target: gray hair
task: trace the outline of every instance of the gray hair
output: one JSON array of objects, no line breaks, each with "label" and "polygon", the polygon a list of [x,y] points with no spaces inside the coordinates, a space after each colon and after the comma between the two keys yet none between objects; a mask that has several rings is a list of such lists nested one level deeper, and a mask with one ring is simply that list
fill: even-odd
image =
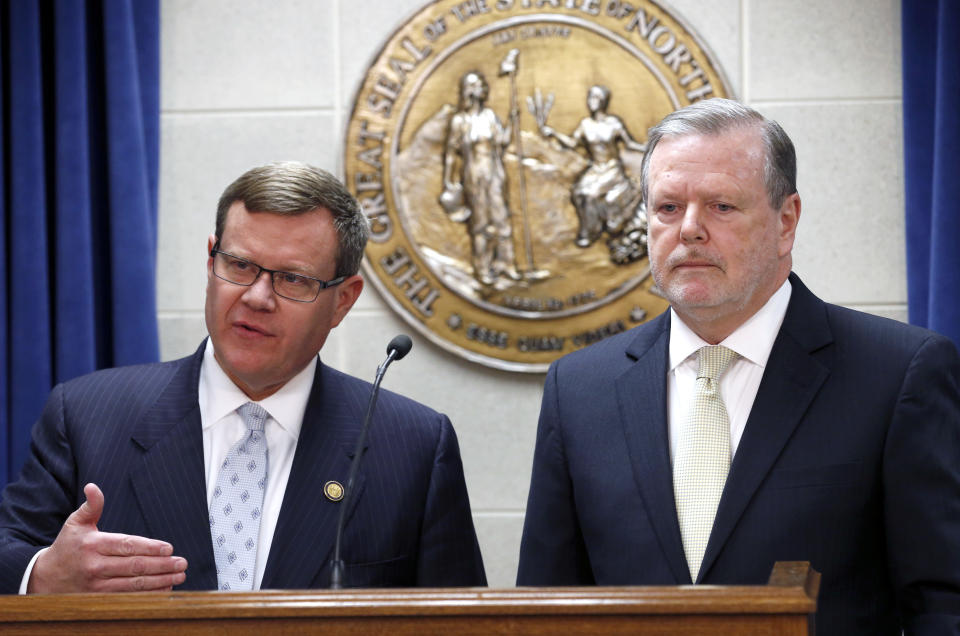
[{"label": "gray hair", "polygon": [[777,122],[767,119],[757,111],[735,101],[722,98],[713,98],[695,103],[669,114],[648,132],[647,149],[642,162],[641,175],[641,187],[644,200],[648,199],[649,175],[649,161],[659,141],[665,137],[677,137],[689,135],[715,135],[737,128],[757,127],[761,134],[765,149],[764,168],[764,181],[770,205],[778,211],[785,199],[796,192],[796,156],[794,146],[787,134]]},{"label": "gray hair", "polygon": [[322,208],[332,213],[338,240],[338,253],[336,259],[336,277],[357,274],[369,234],[369,225],[359,203],[338,179],[324,170],[299,162],[278,162],[250,169],[227,187],[218,203],[215,232],[218,239],[222,239],[228,211],[235,202],[240,201],[250,211],[292,216],[303,214]]}]

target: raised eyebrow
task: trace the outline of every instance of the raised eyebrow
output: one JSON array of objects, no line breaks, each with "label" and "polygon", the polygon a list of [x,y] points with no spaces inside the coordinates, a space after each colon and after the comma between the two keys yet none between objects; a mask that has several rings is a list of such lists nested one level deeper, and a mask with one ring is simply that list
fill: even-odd
[{"label": "raised eyebrow", "polygon": [[315,279],[322,280],[322,277],[318,276],[312,272],[303,270],[296,266],[292,267],[287,267],[277,270],[282,272]]},{"label": "raised eyebrow", "polygon": [[282,269],[272,270],[280,274],[288,274],[300,277],[304,277],[309,279],[318,280],[323,280],[322,278],[312,273],[298,270],[287,267]]},{"label": "raised eyebrow", "polygon": [[222,249],[217,250],[222,254],[231,258],[232,258],[248,262],[254,264],[258,264],[249,258],[232,252],[228,250]]},{"label": "raised eyebrow", "polygon": [[276,274],[289,276],[293,276],[299,278],[313,279],[317,277],[311,275],[287,270],[275,270]]},{"label": "raised eyebrow", "polygon": [[[311,273],[296,270],[296,268],[285,267],[278,269],[271,269],[271,271],[281,274],[288,274],[320,280],[323,280]],[[225,250],[221,250],[222,252],[231,257],[247,262],[264,270],[265,267],[251,258],[232,253]]]}]

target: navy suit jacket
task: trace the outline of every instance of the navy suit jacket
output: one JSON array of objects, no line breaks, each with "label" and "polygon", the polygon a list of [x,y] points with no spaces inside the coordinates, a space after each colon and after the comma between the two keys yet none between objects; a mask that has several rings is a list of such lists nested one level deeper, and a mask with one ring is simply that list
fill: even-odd
[{"label": "navy suit jacket", "polygon": [[[66,517],[84,501],[83,484],[96,482],[105,494],[105,508],[98,527],[101,531],[134,534],[167,541],[189,562],[183,590],[216,589],[215,562],[208,522],[198,385],[203,346],[193,356],[171,362],[99,371],[55,387],[33,432],[31,451],[19,480],[6,488],[0,507],[0,593],[16,593],[29,560],[40,547],[51,545]],[[342,542],[346,587],[486,585],[485,575],[473,525],[455,432],[446,416],[387,390],[380,393]],[[326,588],[340,504],[325,497],[323,485],[331,479],[345,484],[372,386],[319,363],[316,371],[261,588]]]},{"label": "navy suit jacket", "polygon": [[[960,634],[960,360],[951,341],[934,333],[821,302],[792,274],[792,296],[732,464],[697,582],[711,584],[765,584],[775,561],[808,561],[822,574],[817,617],[817,634],[900,634],[901,624],[911,633]],[[668,446],[666,385],[670,320],[668,312],[649,323],[558,360],[552,365],[546,380],[520,557],[518,585],[674,585],[691,583],[678,527]]]}]

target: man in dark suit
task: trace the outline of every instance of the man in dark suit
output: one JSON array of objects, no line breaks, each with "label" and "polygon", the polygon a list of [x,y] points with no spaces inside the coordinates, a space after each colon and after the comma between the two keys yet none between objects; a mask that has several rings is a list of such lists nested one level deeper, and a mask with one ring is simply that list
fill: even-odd
[{"label": "man in dark suit", "polygon": [[[369,230],[356,199],[330,174],[303,164],[282,162],[250,170],[227,188],[218,205],[216,231],[208,240],[206,320],[210,337],[192,356],[172,362],[100,371],[55,387],[33,434],[31,451],[19,480],[5,490],[0,508],[0,590],[4,593],[181,589],[326,588],[330,579],[330,558],[343,492],[372,386],[331,369],[317,358],[330,330],[340,323],[360,294],[364,283],[357,273]],[[448,418],[401,396],[384,391],[375,411],[342,542],[346,586],[440,586],[485,585],[485,576],[472,519],[455,435]]]},{"label": "man in dark suit", "polygon": [[960,634],[960,361],[953,343],[935,333],[823,303],[791,271],[791,251],[800,212],[793,145],[780,126],[738,103],[715,98],[672,113],[650,131],[642,178],[649,223],[649,254],[654,280],[672,308],[651,322],[554,362],[546,379],[520,556],[519,585],[764,584],[775,561],[808,560],[822,575],[816,622],[817,634]]}]

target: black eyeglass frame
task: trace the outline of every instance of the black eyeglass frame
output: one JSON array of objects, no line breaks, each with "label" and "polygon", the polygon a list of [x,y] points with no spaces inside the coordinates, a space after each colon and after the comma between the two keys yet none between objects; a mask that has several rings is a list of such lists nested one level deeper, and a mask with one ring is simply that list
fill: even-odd
[{"label": "black eyeglass frame", "polygon": [[[345,280],[347,276],[341,276],[327,281],[307,275],[279,270],[268,269],[248,259],[220,250],[220,241],[218,240],[210,252],[210,256],[215,259],[217,253],[246,263],[258,269],[252,281],[246,284],[230,280],[218,274],[215,265],[213,269],[214,275],[227,282],[236,285],[249,287],[255,284],[261,274],[265,272],[270,275],[271,287],[274,293],[281,297],[295,302],[308,303],[315,302],[322,290],[338,285]],[[289,297],[277,291],[275,281],[275,274],[296,276],[314,281],[319,284],[316,295],[310,300],[303,300]]]}]

